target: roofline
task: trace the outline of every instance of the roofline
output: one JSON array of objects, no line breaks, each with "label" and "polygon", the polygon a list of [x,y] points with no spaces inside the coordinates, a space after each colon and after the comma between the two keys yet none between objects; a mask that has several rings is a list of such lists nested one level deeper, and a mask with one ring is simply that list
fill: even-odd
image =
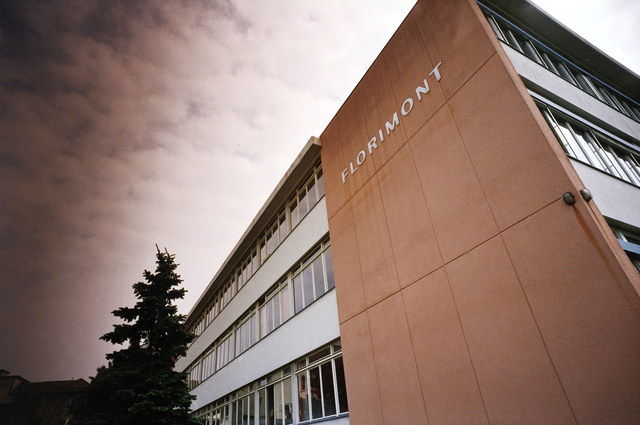
[{"label": "roofline", "polygon": [[225,282],[227,277],[236,265],[248,251],[259,234],[269,223],[273,216],[302,179],[319,158],[321,143],[319,138],[312,136],[308,141],[279,182],[232,250],[188,314],[184,324],[187,328],[195,320],[204,308],[206,303],[216,290]]},{"label": "roofline", "polygon": [[[640,103],[638,96],[640,92],[640,76],[561,23],[538,6],[529,0],[478,0],[479,3],[493,10],[504,17],[513,20],[522,29],[534,35],[536,39],[543,42],[558,53],[565,57],[578,66],[635,101]],[[544,33],[540,30],[545,29]]]}]

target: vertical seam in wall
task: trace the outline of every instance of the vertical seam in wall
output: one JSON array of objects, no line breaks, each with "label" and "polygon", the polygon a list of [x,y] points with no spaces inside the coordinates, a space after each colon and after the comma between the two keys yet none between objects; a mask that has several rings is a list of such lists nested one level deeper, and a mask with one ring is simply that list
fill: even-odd
[{"label": "vertical seam in wall", "polygon": [[[364,277],[362,269],[360,250],[359,251],[358,241],[353,213],[353,208],[351,204],[352,197],[345,203],[345,207],[348,203],[349,209],[349,214],[351,221],[351,228],[353,229],[353,233],[358,259],[358,268],[360,272],[360,277],[363,297],[364,303],[364,307],[365,307],[363,311],[366,312],[369,307],[367,302],[367,298],[366,293],[364,289]],[[352,318],[358,315],[356,313]]]},{"label": "vertical seam in wall", "polygon": [[[460,130],[455,116],[451,110],[449,106],[449,99],[446,103],[456,128],[457,133],[462,141],[463,146],[474,172],[474,174],[480,187],[482,191],[482,194],[488,207],[495,224],[498,233],[500,233],[500,226],[499,226],[492,208],[481,180],[473,160],[469,152],[467,145],[463,136]],[[474,74],[470,76],[467,80],[451,97],[451,99],[476,75],[487,63],[492,58],[497,54],[494,53],[479,67]]]},{"label": "vertical seam in wall", "polygon": [[[392,82],[389,71],[384,54],[384,49],[381,55],[382,62],[384,69],[384,73],[389,83],[391,90],[393,94],[393,101],[395,105],[395,110],[400,112],[401,108],[397,101],[397,95]],[[408,141],[408,136],[404,125],[399,125],[404,136],[404,143],[401,144],[396,152],[400,150]],[[391,157],[384,163],[388,163],[392,156]],[[380,169],[383,165],[385,164],[381,164]]]},{"label": "vertical seam in wall", "polygon": [[369,313],[368,307],[363,313],[365,316],[367,321],[368,335],[369,340],[371,348],[371,351],[373,359],[373,364],[375,372],[375,377],[377,389],[379,404],[381,409],[382,417],[382,423],[385,424],[384,408],[384,404],[382,403],[380,387],[378,377],[378,372],[377,363],[375,357],[375,351],[373,345],[372,334],[369,317],[368,313]]},{"label": "vertical seam in wall", "polygon": [[523,285],[519,274],[516,268],[509,250],[503,236],[502,232],[500,232],[500,239],[507,254],[512,268],[516,276],[519,285],[534,323],[550,362],[557,380],[565,397],[565,399],[574,419],[575,423],[579,423],[565,388],[560,377],[541,330],[532,308],[528,297]]},{"label": "vertical seam in wall", "polygon": [[416,369],[416,373],[421,393],[421,398],[423,406],[427,420],[427,425],[429,422],[429,412],[426,403],[425,398],[425,394],[424,389],[422,385],[422,381],[420,378],[420,373],[417,362],[416,357],[416,353],[412,335],[411,328],[409,325],[403,291],[401,289],[400,294],[404,312],[405,321],[407,325],[407,329],[409,334],[409,338],[411,346],[414,361],[414,365]]},{"label": "vertical seam in wall", "polygon": [[[358,267],[360,271],[365,308],[361,313],[355,315],[349,319],[345,320],[346,322],[355,318],[360,314],[363,314],[367,321],[368,337],[371,349],[371,353],[373,360],[373,365],[375,372],[375,381],[377,389],[378,399],[382,414],[382,422],[384,425],[384,414],[380,391],[380,385],[379,385],[377,368],[375,358],[375,353],[371,336],[371,328],[368,313],[369,308],[367,305],[366,293],[364,291],[364,280],[363,276],[357,237],[354,222],[353,211],[353,207],[349,205],[349,213],[351,220],[358,259]],[[346,201],[345,206],[351,202],[352,197]]]},{"label": "vertical seam in wall", "polygon": [[[391,237],[391,233],[389,229],[387,214],[384,205],[384,199],[380,188],[380,184],[377,171],[374,176],[376,180],[377,187],[380,194],[381,205],[382,211],[384,218],[385,225],[393,258],[393,265],[398,285],[398,290],[384,299],[391,297],[396,293],[402,291],[402,285],[400,281],[399,275],[396,262],[396,254],[393,246],[393,242]],[[387,160],[387,165],[389,162]]]},{"label": "vertical seam in wall", "polygon": [[473,359],[471,355],[466,334],[462,322],[456,300],[455,295],[451,286],[450,277],[448,276],[447,267],[443,267],[447,281],[448,286],[450,291],[455,308],[458,321],[463,337],[469,360],[470,361],[474,376],[485,414],[488,423],[491,424],[491,420],[489,418],[481,387],[480,386],[476,370]]},{"label": "vertical seam in wall", "polygon": [[[438,252],[440,256],[441,266],[439,267],[444,267],[444,259],[442,254],[442,250],[438,236],[435,230],[436,228],[433,222],[432,215],[430,211],[429,204],[425,195],[425,189],[423,186],[413,153],[411,147],[410,143],[408,143],[408,147],[411,158],[411,160],[416,171],[416,174],[418,178],[418,182],[425,205],[427,212],[429,216],[429,220],[434,236],[436,243],[438,247]],[[441,107],[435,112],[434,116],[440,111]]]},{"label": "vertical seam in wall", "polygon": [[[411,352],[421,394],[420,398],[422,402],[425,415],[428,424],[429,422],[427,407],[424,398],[424,393],[419,375],[418,368],[415,356],[415,351],[407,316],[406,309],[402,292],[402,286],[399,277],[396,262],[396,257],[387,220],[387,215],[384,206],[384,201],[380,187],[378,176],[376,171],[375,178],[378,185],[378,190],[380,194],[381,204],[392,253],[394,261],[393,262],[399,290],[384,299],[388,299],[394,295],[399,293],[401,298],[405,321],[409,335],[409,339],[411,346]],[[385,165],[389,164],[388,160]],[[402,149],[401,147],[398,152]]]}]

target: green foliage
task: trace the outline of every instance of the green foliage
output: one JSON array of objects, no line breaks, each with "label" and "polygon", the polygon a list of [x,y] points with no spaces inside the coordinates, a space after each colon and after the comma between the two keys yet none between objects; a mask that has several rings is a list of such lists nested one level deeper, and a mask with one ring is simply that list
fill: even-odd
[{"label": "green foliage", "polygon": [[184,316],[178,314],[173,301],[184,297],[185,290],[177,287],[183,282],[175,271],[177,265],[174,261],[174,256],[158,250],[156,273],[144,272],[145,282],[139,282],[133,285],[135,295],[139,300],[133,308],[123,307],[113,312],[114,316],[122,319],[125,323],[113,325],[115,329],[100,338],[114,344],[126,344],[126,348],[107,354],[108,366],[99,368],[84,396],[74,408],[75,423],[83,425],[135,425],[148,424],[185,425],[200,424],[199,420],[189,417],[189,406],[195,397],[189,394],[185,374],[173,370],[175,359],[186,354],[187,346],[195,336],[184,331],[183,326]]}]

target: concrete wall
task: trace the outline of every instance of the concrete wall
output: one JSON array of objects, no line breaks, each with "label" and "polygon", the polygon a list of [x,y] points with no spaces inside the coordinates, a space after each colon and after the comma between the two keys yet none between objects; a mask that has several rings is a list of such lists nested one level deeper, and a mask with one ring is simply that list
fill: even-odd
[{"label": "concrete wall", "polygon": [[548,70],[506,44],[501,44],[519,75],[524,79],[525,83],[549,99],[572,110],[579,109],[582,115],[595,124],[623,138],[640,142],[640,124],[619,112]]},{"label": "concrete wall", "polygon": [[640,419],[640,299],[633,285],[640,287],[640,278],[618,260],[625,255],[608,230],[597,208],[579,198],[573,207],[562,202],[562,193],[577,192],[583,186],[475,3],[467,0],[420,0],[321,136],[326,194],[351,421],[355,424],[550,423],[638,423]]}]

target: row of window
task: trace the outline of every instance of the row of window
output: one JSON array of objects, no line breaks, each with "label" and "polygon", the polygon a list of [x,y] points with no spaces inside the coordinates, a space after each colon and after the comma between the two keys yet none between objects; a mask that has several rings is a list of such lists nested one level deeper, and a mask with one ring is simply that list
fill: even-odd
[{"label": "row of window", "polygon": [[191,327],[189,331],[199,336],[204,330],[223,309],[258,269],[284,240],[289,234],[324,195],[324,186],[322,170],[320,164],[316,164],[310,176],[304,180],[285,204],[264,232],[257,238],[252,247],[234,269],[224,284],[218,290],[198,318]]},{"label": "row of window", "polygon": [[529,58],[587,93],[634,120],[640,122],[640,105],[616,92],[596,79],[588,75],[569,62],[563,59],[539,42],[505,21],[504,19],[488,10],[483,8],[487,19],[498,39],[522,53]]},{"label": "row of window", "polygon": [[626,147],[609,137],[563,114],[543,105],[539,105],[543,114],[559,141],[567,155],[635,185],[640,187],[640,153]]},{"label": "row of window", "polygon": [[340,416],[348,414],[348,405],[342,357],[342,347],[338,341],[292,364],[238,390],[194,412],[194,416],[202,420],[204,425],[247,425],[270,424],[274,425],[301,424],[316,420]]},{"label": "row of window", "polygon": [[299,262],[273,287],[262,297],[194,362],[187,368],[189,389],[192,389],[281,325],[291,317],[302,310],[335,286],[333,272],[330,242],[326,240],[317,246]]}]

